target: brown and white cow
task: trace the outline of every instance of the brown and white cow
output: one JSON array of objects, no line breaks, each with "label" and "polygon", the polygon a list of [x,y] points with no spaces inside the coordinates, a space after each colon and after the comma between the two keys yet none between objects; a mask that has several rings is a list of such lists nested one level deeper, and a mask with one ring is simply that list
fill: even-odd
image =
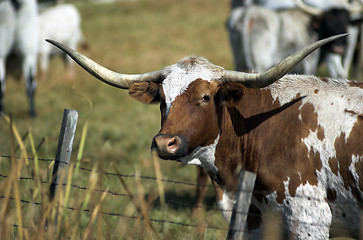
[{"label": "brown and white cow", "polygon": [[249,213],[247,230],[250,238],[260,237],[265,211],[269,207],[283,215],[285,234],[296,239],[326,239],[337,234],[336,230],[344,228],[347,235],[357,237],[359,233],[363,183],[363,84],[346,80],[340,80],[301,75],[285,75],[287,71],[312,51],[330,40],[323,40],[310,46],[263,74],[252,74],[225,70],[200,57],[188,57],[160,71],[135,75],[119,74],[106,69],[80,54],[55,42],[50,41],[66,52],[85,69],[100,80],[119,88],[128,89],[131,96],[145,103],[160,102],[161,118],[161,129],[152,142],[152,146],[161,158],[173,160],[186,164],[196,164],[207,170],[215,187],[219,206],[224,217],[229,220],[234,202],[238,173],[242,169],[255,172],[257,176],[252,202]]}]

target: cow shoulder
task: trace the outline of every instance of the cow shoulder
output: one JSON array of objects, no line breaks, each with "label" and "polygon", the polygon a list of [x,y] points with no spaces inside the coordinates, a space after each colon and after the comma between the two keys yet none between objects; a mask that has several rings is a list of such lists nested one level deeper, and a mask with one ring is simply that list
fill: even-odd
[{"label": "cow shoulder", "polygon": [[160,101],[160,85],[156,83],[150,82],[141,82],[131,85],[131,86],[128,91],[130,96],[143,103],[148,104],[152,103],[156,103]]}]

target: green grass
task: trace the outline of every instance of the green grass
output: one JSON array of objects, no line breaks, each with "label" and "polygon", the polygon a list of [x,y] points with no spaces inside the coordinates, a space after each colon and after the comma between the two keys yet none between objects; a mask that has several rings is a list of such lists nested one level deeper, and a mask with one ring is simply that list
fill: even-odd
[{"label": "green grass", "polygon": [[[159,105],[144,105],[129,97],[127,92],[100,83],[79,67],[75,66],[76,76],[72,79],[66,77],[64,65],[58,57],[51,62],[49,70],[45,77],[39,80],[36,96],[37,118],[32,119],[27,116],[28,107],[23,82],[8,78],[5,100],[6,113],[10,115],[26,145],[27,152],[31,156],[32,149],[27,133],[31,132],[39,158],[54,158],[58,142],[58,137],[64,108],[79,110],[79,118],[71,162],[75,163],[83,126],[88,120],[88,128],[81,166],[91,169],[96,165],[100,171],[115,172],[114,167],[123,174],[134,174],[136,169],[142,176],[155,176],[150,150],[151,139],[160,127]],[[83,31],[89,45],[89,49],[80,51],[110,69],[125,73],[139,73],[158,70],[177,61],[187,55],[199,55],[207,57],[211,62],[229,69],[234,68],[225,23],[229,13],[229,1],[207,0],[151,0],[149,1],[123,2],[99,5],[76,1],[82,16]],[[92,224],[89,239],[145,239],[148,235],[144,223],[125,217],[100,214]],[[106,213],[116,213],[127,216],[137,216],[129,198],[107,194],[102,202],[100,200],[102,193],[96,191],[91,194],[91,198],[87,208],[94,209],[98,203],[102,203],[100,211]],[[174,222],[195,225],[199,222],[191,217],[191,208],[171,204],[167,204],[167,209],[162,209],[157,203],[152,207],[149,215],[149,219],[163,219]],[[178,163],[167,161],[160,161],[163,178],[178,181],[195,183],[197,169],[193,166],[182,166]],[[151,222],[156,232],[162,239],[198,239],[197,229],[170,223],[163,224]],[[77,213],[77,211],[67,211],[64,236],[70,236],[74,226],[80,227],[75,238],[81,239],[84,235],[91,218],[91,213]],[[195,196],[195,187],[164,182],[166,199],[192,204]],[[33,202],[46,202],[47,184],[43,184],[41,190],[33,180],[19,180],[20,198]],[[23,224],[31,227],[23,237],[30,240],[40,218],[45,215],[43,206],[20,203],[23,216]],[[212,188],[208,190],[205,202],[207,209],[202,218],[202,223],[220,227],[227,227],[214,201],[214,192]],[[118,177],[98,175],[95,188],[125,194]],[[0,119],[0,155],[11,155],[12,150],[10,125]],[[69,206],[79,209],[88,191],[72,188]],[[157,193],[156,180],[140,179],[147,199]],[[7,211],[6,220],[7,224],[19,224],[16,209],[18,201],[12,200]],[[73,179],[73,184],[80,186],[89,186],[90,172],[82,170]],[[40,174],[43,181],[49,181],[53,166],[48,162],[40,162]],[[204,233],[204,239],[225,239],[226,231],[206,229]],[[9,175],[12,169],[10,158],[0,158],[1,174]],[[29,165],[21,165],[20,176],[33,177],[34,168],[31,160]],[[124,178],[135,197],[140,189],[133,178]],[[6,193],[5,180],[1,179],[0,196]],[[9,236],[20,233],[18,228],[9,227]],[[16,149],[15,156],[21,156],[21,149]],[[38,191],[44,194],[34,195]],[[64,199],[60,196],[59,203]],[[4,206],[4,200],[0,200]]]}]

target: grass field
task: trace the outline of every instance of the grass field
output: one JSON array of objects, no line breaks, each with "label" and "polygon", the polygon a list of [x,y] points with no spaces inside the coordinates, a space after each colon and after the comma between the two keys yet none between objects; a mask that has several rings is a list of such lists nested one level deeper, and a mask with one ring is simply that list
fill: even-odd
[{"label": "grass field", "polygon": [[[137,174],[155,177],[154,164],[150,152],[151,139],[160,127],[159,111],[157,105],[144,105],[130,98],[127,92],[100,83],[76,65],[76,76],[68,79],[62,61],[58,58],[52,61],[48,72],[38,83],[36,98],[37,117],[33,120],[27,116],[28,106],[22,81],[8,79],[5,100],[6,113],[10,116],[24,142],[28,156],[34,156],[32,148],[36,149],[38,158],[46,159],[55,157],[63,111],[64,108],[79,110],[79,118],[71,162],[75,163],[80,143],[82,129],[88,123],[86,140],[80,166],[89,169],[96,167],[100,171],[114,173],[116,169],[123,174]],[[75,1],[81,13],[84,34],[90,49],[80,51],[96,61],[113,70],[125,73],[139,73],[158,70],[177,61],[186,55],[199,55],[207,57],[211,62],[229,69],[233,69],[232,57],[225,25],[229,12],[229,1],[225,0],[145,0],[95,5],[87,2]],[[103,200],[101,191],[92,191],[91,187],[121,194],[127,194],[118,177],[101,174],[92,174],[88,171],[80,170],[77,174],[73,174],[72,184],[87,187],[87,190],[71,188],[69,203],[67,205],[75,209],[90,209],[90,213],[77,210],[62,210],[60,222],[62,227],[61,236],[66,238],[72,236],[76,239],[136,239],[198,239],[201,235],[206,239],[225,239],[226,231],[183,226],[180,224],[195,225],[206,225],[222,228],[228,228],[216,207],[213,188],[209,188],[205,202],[206,209],[199,219],[192,218],[192,209],[185,204],[193,204],[195,193],[195,186],[164,182],[165,196],[169,203],[165,206],[157,201],[148,214],[148,218],[165,220],[170,223],[164,223],[141,221],[125,216],[140,216],[129,198],[107,193]],[[8,229],[0,232],[2,237],[22,237],[26,239],[52,238],[53,234],[44,231],[40,223],[44,219],[51,220],[54,216],[47,211],[47,192],[48,184],[41,184],[36,180],[38,176],[44,181],[49,182],[53,164],[46,161],[39,161],[40,169],[35,169],[33,160],[27,165],[24,158],[12,159],[6,156],[21,156],[23,152],[16,141],[12,136],[9,124],[3,118],[0,122],[0,162],[2,178],[0,188],[0,229]],[[125,181],[140,208],[146,207],[143,201],[153,200],[158,193],[157,182],[143,178],[139,181],[124,177]],[[193,166],[185,166],[169,161],[160,161],[162,178],[183,182],[195,183],[197,169]],[[67,204],[66,196],[60,196],[56,202],[60,205]],[[17,180],[19,176],[33,178]],[[25,230],[20,228],[23,223]],[[169,204],[174,201],[178,204]]]}]

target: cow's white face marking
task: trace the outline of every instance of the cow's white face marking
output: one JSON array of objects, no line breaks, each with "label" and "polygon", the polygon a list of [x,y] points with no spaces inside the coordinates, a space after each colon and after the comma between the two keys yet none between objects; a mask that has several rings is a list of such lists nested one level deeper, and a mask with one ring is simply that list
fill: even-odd
[{"label": "cow's white face marking", "polygon": [[[167,77],[163,82],[162,85],[165,97],[166,109],[166,115],[168,114],[176,97],[184,93],[192,82],[198,79],[201,79],[209,82],[215,79],[221,78],[222,68],[209,62],[205,58],[199,57],[188,57],[183,59],[179,62],[166,68],[169,73]],[[191,152],[188,156],[178,159],[184,164],[198,165],[211,173],[216,174],[218,170],[214,163],[215,161],[215,153],[219,140],[219,134],[212,145],[202,147],[198,147]]]},{"label": "cow's white face marking", "polygon": [[180,159],[181,163],[185,164],[196,165],[200,166],[210,173],[217,174],[218,170],[214,163],[215,163],[215,152],[219,141],[220,135],[218,135],[213,144],[203,147],[198,147],[192,151],[189,155]]},{"label": "cow's white face marking", "polygon": [[218,79],[220,76],[220,70],[224,69],[209,62],[205,58],[201,58],[191,57],[192,61],[197,61],[193,64],[183,64],[183,61],[189,61],[189,57],[182,60],[178,63],[170,66],[165,69],[170,72],[165,80],[163,81],[162,86],[164,91],[166,107],[166,114],[168,114],[173,102],[176,98],[178,96],[184,93],[188,87],[193,81],[197,79],[201,79],[205,80],[209,82],[214,79]]}]

